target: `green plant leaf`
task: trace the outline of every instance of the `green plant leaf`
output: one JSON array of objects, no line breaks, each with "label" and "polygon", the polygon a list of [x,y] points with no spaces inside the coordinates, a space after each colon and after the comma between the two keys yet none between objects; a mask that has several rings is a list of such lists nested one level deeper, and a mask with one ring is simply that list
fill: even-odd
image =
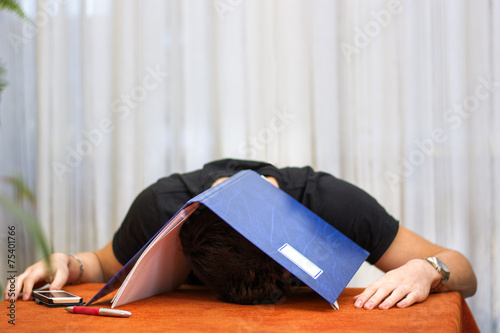
[{"label": "green plant leaf", "polygon": [[7,85],[6,76],[6,70],[2,62],[0,62],[0,95],[3,90],[4,90]]},{"label": "green plant leaf", "polygon": [[19,16],[24,19],[29,20],[28,17],[27,17],[19,4],[16,0],[0,0],[0,10],[7,10],[15,13]]},{"label": "green plant leaf", "polygon": [[34,194],[24,182],[20,176],[14,176],[12,177],[4,177],[3,180],[7,183],[11,184],[14,188],[15,194],[15,200],[3,195],[0,195],[0,207],[4,208],[6,212],[10,213],[14,218],[22,223],[33,237],[37,245],[41,250],[47,266],[47,271],[52,272],[50,260],[47,260],[51,254],[51,248],[37,220],[28,210],[23,207],[24,200],[27,200],[34,209],[36,205],[36,199]]},{"label": "green plant leaf", "polygon": [[44,235],[43,231],[40,227],[37,220],[33,216],[20,206],[13,200],[0,194],[0,206],[2,206],[15,218],[23,223],[34,238],[35,241],[42,251],[44,258],[48,258],[51,254],[51,250],[49,245]]},{"label": "green plant leaf", "polygon": [[36,206],[36,202],[34,193],[31,190],[24,182],[20,176],[16,176],[12,177],[5,177],[3,178],[5,181],[13,186],[15,191],[15,197],[18,204],[21,205],[23,200],[25,199],[34,207]]}]

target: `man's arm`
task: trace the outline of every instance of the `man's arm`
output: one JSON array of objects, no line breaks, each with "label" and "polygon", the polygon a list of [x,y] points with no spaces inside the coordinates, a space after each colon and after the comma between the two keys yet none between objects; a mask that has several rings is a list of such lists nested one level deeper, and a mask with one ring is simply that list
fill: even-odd
[{"label": "man's arm", "polygon": [[[79,262],[73,257],[63,253],[55,253],[50,256],[51,266],[51,272],[47,271],[47,265],[43,259],[28,268],[16,278],[16,287],[14,293],[10,292],[8,287],[5,291],[5,300],[13,299],[17,299],[21,291],[23,292],[23,300],[29,300],[33,289],[43,283],[50,282],[49,290],[57,290],[63,288],[64,285],[78,281],[83,283],[86,282],[106,282],[120,270],[122,266],[116,258],[112,249],[112,242],[100,250],[93,252],[82,252],[74,255],[80,260]],[[83,273],[80,277],[81,271],[80,262],[83,267]]]},{"label": "man's arm", "polygon": [[476,277],[468,260],[458,252],[441,247],[434,244],[405,228],[400,226],[397,234],[392,244],[375,265],[386,273],[383,277],[371,284],[359,295],[355,296],[355,306],[360,308],[371,309],[378,307],[382,309],[387,309],[395,305],[402,308],[425,300],[429,294],[431,289],[437,286],[441,280],[441,276],[433,266],[420,258],[437,257],[443,261],[450,270],[450,278],[444,286],[440,287],[438,291],[458,291],[465,297],[471,296],[475,293],[477,284]]},{"label": "man's arm", "polygon": [[101,274],[103,281],[101,282],[106,282],[110,280],[123,266],[117,259],[114,254],[112,245],[113,241],[110,241],[106,246],[99,250],[94,252],[95,256],[99,259],[101,270]]}]

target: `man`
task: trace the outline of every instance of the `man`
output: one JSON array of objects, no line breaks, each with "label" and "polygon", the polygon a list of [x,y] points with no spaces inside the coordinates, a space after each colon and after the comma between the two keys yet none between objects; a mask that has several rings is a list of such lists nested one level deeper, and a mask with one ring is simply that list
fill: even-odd
[{"label": "man", "polygon": [[[355,307],[369,309],[388,309],[394,306],[403,308],[425,300],[430,292],[459,291],[465,297],[472,296],[476,289],[476,277],[468,260],[458,252],[435,245],[403,227],[392,217],[370,196],[360,189],[323,172],[315,172],[309,167],[279,169],[267,163],[235,160],[222,160],[206,164],[201,170],[183,174],[175,174],[160,180],[146,189],[136,198],[122,224],[110,243],[100,250],[72,255],[57,253],[51,256],[53,272],[46,272],[45,265],[41,261],[29,267],[16,280],[16,298],[22,289],[24,300],[28,300],[34,287],[47,281],[51,282],[50,289],[61,289],[66,283],[85,282],[106,282],[119,271],[152,236],[191,198],[244,169],[254,170],[307,207],[370,253],[367,261],[387,273],[354,298]],[[246,246],[246,250],[238,251],[251,257],[236,259],[228,263],[226,254],[222,259],[198,260],[200,251],[196,251],[197,244],[210,241],[208,249],[213,248],[215,254],[227,246],[214,247],[216,243],[223,244],[236,237],[227,226],[219,232],[222,238],[212,237],[217,227],[217,219],[199,217],[182,227],[181,238],[184,250],[196,276],[209,286],[225,301],[250,304],[265,298],[276,289],[286,291],[290,286],[287,272],[265,256],[251,248],[244,239],[238,239],[229,253]],[[244,274],[229,273],[243,270],[227,268],[240,264],[250,267]],[[214,272],[225,273],[224,278],[219,278]]]}]

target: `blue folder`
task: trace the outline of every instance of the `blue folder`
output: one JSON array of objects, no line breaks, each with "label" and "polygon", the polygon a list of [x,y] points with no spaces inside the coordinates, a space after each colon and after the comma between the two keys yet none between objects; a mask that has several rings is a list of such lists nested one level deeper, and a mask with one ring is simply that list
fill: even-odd
[{"label": "blue folder", "polygon": [[[270,183],[254,171],[244,170],[231,177],[227,180],[188,201],[179,212],[162,228],[166,227],[178,214],[185,214],[186,209],[195,204],[202,204],[212,211],[242,235],[329,302],[333,304],[369,254],[355,243],[300,203],[283,191]],[[142,253],[147,247],[151,240],[127,264],[87,303],[89,305],[119,287]],[[170,258],[161,258],[162,261]]]}]

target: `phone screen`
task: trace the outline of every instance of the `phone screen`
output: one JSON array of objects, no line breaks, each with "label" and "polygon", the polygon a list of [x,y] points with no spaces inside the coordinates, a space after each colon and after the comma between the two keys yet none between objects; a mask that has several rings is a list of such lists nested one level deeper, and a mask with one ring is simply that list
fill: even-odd
[{"label": "phone screen", "polygon": [[43,292],[43,295],[47,296],[45,297],[53,298],[70,297],[75,296],[65,291],[50,291],[48,292]]},{"label": "phone screen", "polygon": [[51,304],[56,304],[60,303],[69,304],[75,303],[76,304],[82,302],[82,298],[68,292],[61,290],[55,291],[33,291],[33,298],[38,299],[46,303]]}]

